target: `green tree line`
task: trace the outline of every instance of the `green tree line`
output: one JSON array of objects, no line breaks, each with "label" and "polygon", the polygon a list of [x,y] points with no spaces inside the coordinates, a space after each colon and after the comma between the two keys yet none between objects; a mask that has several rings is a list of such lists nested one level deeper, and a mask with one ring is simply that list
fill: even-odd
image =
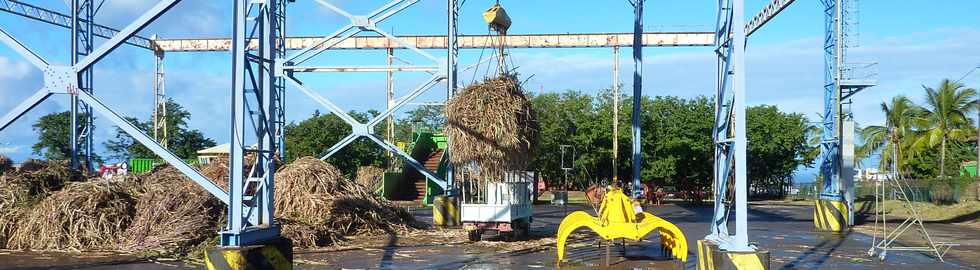
[{"label": "green tree line", "polygon": [[[541,142],[533,166],[551,185],[559,184],[564,173],[561,169],[561,145],[575,146],[577,154],[572,185],[580,188],[599,180],[610,180],[615,170],[620,179],[628,181],[632,176],[631,97],[621,95],[619,115],[619,158],[616,168],[612,168],[612,128],[613,98],[608,90],[594,96],[575,91],[567,91],[562,93],[549,93],[533,96],[532,101],[541,123]],[[711,135],[714,123],[714,100],[704,97],[688,98],[668,97],[642,97],[640,103],[643,109],[640,114],[642,158],[640,178],[644,182],[652,182],[659,186],[672,186],[679,190],[708,191],[712,183],[714,148]],[[797,167],[813,162],[805,154],[809,149],[806,143],[807,120],[800,114],[781,112],[776,107],[763,105],[747,108],[748,164],[748,175],[753,190],[779,193],[792,183],[792,173]]]}]

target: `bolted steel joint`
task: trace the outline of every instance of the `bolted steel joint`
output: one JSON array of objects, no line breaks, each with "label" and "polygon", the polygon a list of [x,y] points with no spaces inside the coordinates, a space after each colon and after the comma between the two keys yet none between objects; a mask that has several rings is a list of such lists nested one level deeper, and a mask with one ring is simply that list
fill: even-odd
[{"label": "bolted steel joint", "polygon": [[291,62],[287,62],[284,58],[276,58],[274,61],[274,71],[273,73],[275,77],[284,77],[285,75],[285,66],[293,64]]},{"label": "bolted steel joint", "polygon": [[362,124],[358,123],[359,124],[353,124],[352,127],[352,133],[357,136],[368,136],[372,134],[373,132],[373,127],[370,126],[366,124]]},{"label": "bolted steel joint", "polygon": [[77,72],[73,66],[61,65],[51,65],[43,71],[44,75],[44,84],[46,89],[53,93],[72,93],[77,90],[78,81]]},{"label": "bolted steel joint", "polygon": [[351,24],[356,27],[363,29],[368,28],[373,28],[374,26],[374,22],[369,19],[369,17],[365,16],[352,16],[351,19]]}]

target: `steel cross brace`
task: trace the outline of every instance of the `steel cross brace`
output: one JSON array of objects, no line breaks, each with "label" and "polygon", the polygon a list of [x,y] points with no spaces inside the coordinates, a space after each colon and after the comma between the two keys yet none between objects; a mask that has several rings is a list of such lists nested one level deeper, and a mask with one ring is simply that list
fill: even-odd
[{"label": "steel cross brace", "polygon": [[228,194],[197,171],[126,120],[91,94],[78,90],[78,81],[81,71],[90,67],[122,44],[140,30],[144,28],[180,1],[178,0],[165,0],[158,3],[148,11],[142,15],[75,65],[50,64],[0,28],[0,41],[44,72],[44,86],[5,115],[0,120],[0,130],[4,129],[53,94],[67,94],[76,95],[101,115],[111,121],[125,132],[180,171],[224,203],[228,203]]},{"label": "steel cross brace", "polygon": [[367,137],[386,150],[393,152],[401,157],[405,162],[436,183],[442,188],[446,188],[447,183],[408,154],[402,151],[392,143],[374,135],[374,128],[386,118],[405,105],[436,85],[436,84],[445,79],[445,74],[441,74],[432,75],[428,80],[405,96],[398,99],[392,107],[386,110],[366,123],[361,123],[348,114],[342,109],[327,98],[320,95],[307,87],[294,77],[287,77],[287,81],[318,103],[329,110],[352,127],[352,133],[343,138],[328,149],[326,154],[319,159],[325,160],[345,147],[353,142],[360,137]]},{"label": "steel cross brace", "polygon": [[[294,53],[280,62],[292,65],[300,64],[320,54],[326,50],[355,35],[360,31],[345,34],[356,27],[362,31],[371,28],[378,29],[373,27],[378,23],[418,2],[418,0],[397,0],[390,2],[366,16],[355,16],[323,0],[316,0],[316,2],[329,9],[351,20],[351,22],[330,35],[326,36],[321,39],[314,45]],[[342,33],[343,37],[338,38]],[[333,38],[337,38],[331,42]],[[421,50],[415,49],[417,52]],[[407,1],[405,4],[401,4]]]},{"label": "steel cross brace", "polygon": [[[306,95],[336,115],[351,126],[352,133],[346,136],[329,148],[321,160],[325,160],[360,137],[366,137],[385,149],[398,155],[408,164],[441,187],[446,190],[447,182],[409,155],[399,149],[394,144],[375,135],[374,130],[376,126],[399,109],[447,78],[446,64],[441,63],[439,59],[419,49],[407,42],[376,27],[376,24],[405,9],[418,2],[418,0],[398,0],[392,1],[365,16],[353,15],[323,0],[315,0],[319,4],[336,13],[348,18],[351,22],[334,33],[323,38],[315,45],[297,52],[278,62],[276,70],[277,76],[283,76],[287,71],[300,72],[310,69],[308,67],[296,66],[331,48],[362,31],[369,31],[377,33],[402,46],[417,53],[441,66],[439,73],[435,73],[424,82],[408,94],[397,100],[394,105],[384,111],[366,123],[359,122],[330,100],[310,89],[293,76],[285,76],[286,80]],[[359,31],[350,31],[356,27]]]},{"label": "steel cross brace", "polygon": [[[747,150],[745,108],[745,69],[744,60],[745,44],[747,35],[744,20],[744,0],[719,0],[716,30],[716,53],[718,57],[718,75],[715,111],[715,125],[713,129],[713,138],[715,145],[714,183],[713,187],[714,201],[714,213],[709,233],[704,239],[717,243],[720,248],[729,251],[751,251],[755,249],[748,244],[747,225],[747,201],[746,154]],[[730,234],[727,225],[730,211],[725,203],[727,199],[733,204],[735,209],[735,235]],[[728,182],[734,178],[734,200],[728,199]]]}]

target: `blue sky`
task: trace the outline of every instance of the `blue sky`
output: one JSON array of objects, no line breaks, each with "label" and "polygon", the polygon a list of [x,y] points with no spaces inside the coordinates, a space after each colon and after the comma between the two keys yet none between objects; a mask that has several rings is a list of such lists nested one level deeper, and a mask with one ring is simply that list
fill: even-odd
[{"label": "blue sky", "polygon": [[[957,0],[908,0],[900,1],[860,1],[860,47],[850,50],[848,62],[879,62],[879,85],[856,96],[852,109],[859,124],[866,125],[883,121],[877,105],[894,95],[904,94],[921,101],[921,84],[933,85],[943,78],[957,78],[980,63],[980,18],[974,13],[980,9],[980,1]],[[749,39],[747,64],[748,104],[773,104],[786,111],[799,112],[814,120],[822,105],[823,64],[822,60],[823,8],[819,0],[799,0]],[[189,126],[202,130],[221,144],[229,138],[230,62],[228,53],[170,53],[166,60],[167,93],[194,114]],[[511,33],[625,32],[632,31],[631,7],[624,1],[523,1],[501,0],[514,22]],[[611,86],[612,49],[512,49],[513,59],[522,74],[530,76],[529,89],[552,92],[570,89],[592,92]],[[710,47],[645,48],[644,94],[690,97],[714,94],[715,59]],[[125,45],[96,65],[96,95],[123,115],[148,118],[152,109],[152,53]],[[165,38],[229,36],[231,1],[185,0],[140,34],[147,36],[155,34]],[[383,109],[384,105],[384,74],[300,74],[303,81],[347,110]],[[647,31],[710,31],[714,26],[717,0],[680,1],[648,0],[644,23]],[[51,62],[68,62],[68,31],[6,13],[0,15],[0,27],[30,46]],[[0,48],[0,112],[4,114],[42,85],[41,73],[8,48]],[[423,0],[378,26],[396,34],[445,34],[445,1]],[[21,160],[30,156],[35,137],[30,125],[44,114],[66,110],[67,97],[55,96],[0,134],[0,153]],[[299,1],[288,8],[287,32],[291,35],[326,35],[347,21],[310,1]],[[108,0],[96,19],[101,24],[121,28],[155,3],[153,0]],[[315,58],[311,64],[346,64],[381,65],[385,59],[383,51],[332,51]],[[460,31],[464,34],[485,34],[487,30],[479,14],[494,1],[467,0],[462,12]],[[321,108],[290,87],[287,99],[287,119],[298,122]],[[396,94],[405,94],[429,75],[404,73],[396,75]],[[355,14],[370,12],[385,1],[331,1]],[[95,135],[98,144],[112,138],[115,128],[99,118]],[[629,49],[622,51],[622,84],[632,84]],[[445,98],[444,84],[438,85],[418,100],[437,101]],[[471,65],[478,59],[481,50],[466,50],[461,53],[461,66]],[[769,0],[746,0],[746,16],[755,15]],[[427,60],[405,50],[397,50],[398,57],[423,65]],[[63,1],[25,1],[65,12]],[[980,86],[980,72],[964,80],[970,87]],[[463,83],[471,82],[472,73],[461,75]],[[428,51],[438,57],[445,57],[445,51]]]}]

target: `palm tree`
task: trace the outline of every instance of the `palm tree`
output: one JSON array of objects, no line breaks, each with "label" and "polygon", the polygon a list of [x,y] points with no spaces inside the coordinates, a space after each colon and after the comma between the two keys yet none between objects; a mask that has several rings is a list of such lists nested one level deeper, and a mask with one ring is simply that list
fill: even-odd
[{"label": "palm tree", "polygon": [[917,149],[940,146],[940,177],[945,177],[945,159],[948,141],[968,139],[973,130],[971,119],[966,115],[977,108],[975,106],[976,90],[966,87],[962,84],[945,79],[940,84],[938,89],[922,86],[926,91],[926,103],[920,116],[914,118],[914,123],[922,133],[913,145]]},{"label": "palm tree", "polygon": [[[823,139],[822,137],[823,131],[822,123],[810,123],[804,131],[806,138],[806,144],[804,152],[802,154],[805,166],[810,167],[812,166],[814,162],[819,162],[820,155],[822,150],[821,146]],[[863,151],[864,145],[857,145],[855,149],[852,166],[856,168],[860,166],[861,161],[867,158],[871,152],[867,152]],[[862,128],[855,122],[855,131],[860,136]]]},{"label": "palm tree", "polygon": [[804,163],[805,163],[807,167],[810,167],[819,157],[821,149],[822,135],[822,129],[821,124],[815,123],[807,126],[805,131],[807,140],[807,144],[805,152],[803,154]]},{"label": "palm tree", "polygon": [[885,126],[874,125],[868,126],[860,130],[860,135],[865,143],[859,147],[856,152],[861,156],[868,156],[873,153],[880,151],[879,169],[885,170],[893,160],[893,156],[897,156],[899,160],[894,160],[900,169],[903,164],[901,161],[905,154],[903,150],[907,149],[910,144],[911,146],[912,126],[911,119],[920,114],[921,109],[912,102],[907,96],[894,96],[890,102],[882,102],[880,105],[882,111],[885,115]]}]

